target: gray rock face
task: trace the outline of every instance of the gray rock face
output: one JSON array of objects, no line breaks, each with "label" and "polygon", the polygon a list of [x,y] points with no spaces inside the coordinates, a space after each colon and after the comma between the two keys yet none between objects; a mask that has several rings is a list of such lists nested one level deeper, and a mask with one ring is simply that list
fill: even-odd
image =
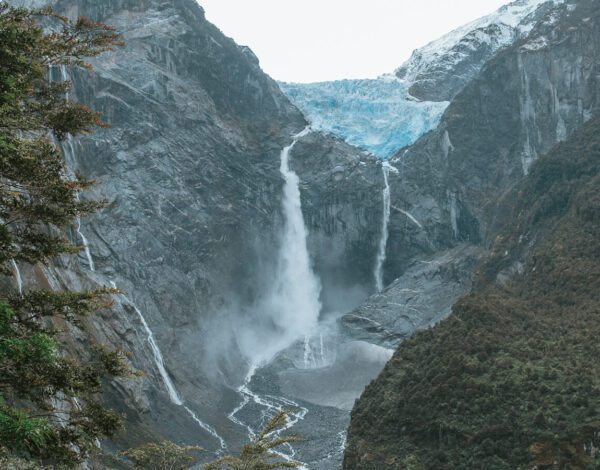
[{"label": "gray rock face", "polygon": [[447,317],[451,312],[451,306],[458,298],[470,290],[470,280],[474,270],[485,250],[470,244],[460,244],[455,248],[438,253],[431,259],[416,260],[401,276],[394,281],[382,292],[373,295],[358,308],[342,317],[341,322],[343,330],[350,337],[389,348],[396,348],[400,341],[408,337],[417,331],[428,328]]},{"label": "gray rock face", "polygon": [[330,136],[312,132],[294,147],[292,165],[302,180],[302,205],[305,222],[309,230],[309,248],[316,271],[321,279],[323,304],[325,312],[345,312],[357,306],[374,288],[373,271],[382,216],[381,190],[384,186],[379,159]]},{"label": "gray rock face", "polygon": [[[281,183],[278,171],[278,152],[304,124],[302,116],[281,94],[276,84],[262,73],[256,61],[206,21],[195,1],[157,2],[68,2],[56,5],[70,16],[85,15],[113,25],[123,32],[128,45],[111,56],[96,60],[94,73],[73,72],[75,98],[100,111],[113,128],[76,141],[70,158],[73,168],[98,181],[91,196],[108,199],[109,207],[83,224],[96,265],[98,283],[115,282],[142,311],[164,355],[166,367],[182,398],[205,420],[225,435],[240,433],[216,416],[223,390],[206,378],[204,339],[207,323],[229,296],[247,299],[257,290],[254,272],[261,249],[254,246],[255,239],[267,243],[273,235]],[[153,412],[172,405],[159,375],[154,375],[148,398]],[[178,420],[191,421],[175,435],[203,435],[200,443],[211,449],[216,441],[187,417],[184,409],[177,408]],[[134,364],[143,370],[156,370],[152,361],[148,362],[136,347]],[[157,421],[147,428],[168,433],[172,426],[160,427],[160,416],[153,416]],[[135,321],[137,313],[130,307],[124,311]]]},{"label": "gray rock face", "polygon": [[479,77],[466,87],[449,106],[438,129],[425,136],[413,146],[401,151],[392,160],[401,170],[402,184],[392,185],[393,197],[412,212],[425,211],[420,220],[435,247],[462,240],[474,242],[488,239],[495,216],[494,206],[499,197],[525,174],[534,160],[584,123],[598,108],[596,68],[599,60],[597,20],[587,2],[580,2],[575,10],[563,6],[536,27],[528,38],[502,53],[488,64]]},{"label": "gray rock face", "polygon": [[[234,390],[246,374],[245,359],[238,354],[227,324],[234,323],[261,291],[266,274],[273,271],[281,221],[282,179],[279,170],[279,153],[306,124],[302,115],[261,70],[252,51],[237,45],[206,20],[195,0],[160,1],[156,0],[58,0],[52,4],[69,17],[85,16],[113,25],[122,33],[128,46],[94,61],[95,71],[66,70],[75,85],[70,96],[100,112],[111,128],[63,145],[70,168],[98,182],[94,188],[81,196],[108,200],[107,208],[83,222],[81,230],[87,238],[96,271],[91,271],[87,259],[57,261],[55,268],[42,273],[25,273],[27,282],[59,288],[75,289],[114,285],[124,291],[113,311],[90,320],[89,331],[96,340],[132,352],[132,365],[148,374],[141,380],[115,380],[107,390],[108,402],[127,415],[127,432],[105,446],[121,448],[163,438],[200,445],[212,451],[219,448],[219,440],[211,433],[210,426],[234,449],[246,437],[244,429],[225,418],[240,400]],[[369,210],[379,205],[377,196],[363,205],[381,179],[375,159],[331,137],[313,133],[299,142],[292,154],[292,165],[301,173],[303,200],[309,212],[310,245],[322,282],[344,292],[342,303],[334,295],[324,301],[331,309],[355,307],[371,289],[370,265],[373,250],[360,248],[362,243],[372,244],[382,213]],[[170,397],[140,314],[144,317],[162,353],[166,372],[184,403],[202,420],[206,430]],[[55,67],[51,77],[60,81],[63,72]],[[74,353],[87,345],[84,336]],[[73,240],[82,243],[73,232]]]}]

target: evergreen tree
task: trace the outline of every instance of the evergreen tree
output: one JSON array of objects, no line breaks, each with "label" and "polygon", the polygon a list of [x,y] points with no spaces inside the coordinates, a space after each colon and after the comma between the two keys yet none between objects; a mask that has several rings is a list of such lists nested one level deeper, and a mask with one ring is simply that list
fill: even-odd
[{"label": "evergreen tree", "polygon": [[300,467],[300,463],[292,460],[282,460],[281,455],[274,451],[276,447],[301,440],[298,436],[286,436],[280,437],[278,431],[285,427],[288,417],[286,411],[280,411],[273,416],[265,426],[263,430],[249,443],[243,446],[239,456],[226,456],[206,465],[204,470],[271,470],[287,468],[296,468]]},{"label": "evergreen tree", "polygon": [[[70,83],[49,81],[49,71],[52,66],[90,67],[85,58],[96,56],[121,44],[120,38],[111,27],[82,18],[71,21],[48,8],[40,9],[15,8],[0,0],[0,274],[12,275],[13,262],[32,264],[47,263],[57,256],[79,251],[68,240],[65,233],[77,216],[84,216],[102,205],[94,201],[79,201],[77,193],[92,184],[80,175],[70,178],[57,143],[68,136],[91,132],[96,126],[104,126],[98,114],[80,104],[65,99]],[[96,440],[114,433],[122,423],[119,415],[101,406],[100,394],[103,377],[130,374],[125,355],[119,351],[109,351],[101,346],[91,347],[85,360],[70,357],[64,343],[66,335],[51,326],[58,318],[71,323],[97,309],[111,306],[107,295],[116,291],[104,289],[92,292],[54,292],[42,290],[28,290],[22,293],[0,290],[0,462],[41,462],[47,465],[74,465],[87,457],[94,449]]]}]

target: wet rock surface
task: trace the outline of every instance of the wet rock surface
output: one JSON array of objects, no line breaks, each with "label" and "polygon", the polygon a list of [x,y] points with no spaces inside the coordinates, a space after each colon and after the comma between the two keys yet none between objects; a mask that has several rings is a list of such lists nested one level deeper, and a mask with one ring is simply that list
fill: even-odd
[{"label": "wet rock surface", "polygon": [[401,340],[408,337],[417,331],[431,327],[451,314],[451,306],[463,295],[469,291],[473,272],[485,252],[481,247],[467,244],[461,244],[455,248],[438,254],[430,259],[417,260],[398,278],[385,288],[383,292],[372,295],[357,309],[343,316],[340,320],[344,331],[350,337],[380,345],[387,348],[396,348]]}]

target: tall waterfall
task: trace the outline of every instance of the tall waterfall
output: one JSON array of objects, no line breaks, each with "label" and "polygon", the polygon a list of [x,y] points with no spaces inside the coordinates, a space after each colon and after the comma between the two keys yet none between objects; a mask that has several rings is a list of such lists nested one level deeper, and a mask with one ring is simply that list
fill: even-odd
[{"label": "tall waterfall", "polygon": [[[311,334],[316,332],[321,306],[319,298],[321,289],[320,281],[312,270],[307,244],[308,231],[304,222],[301,205],[300,180],[297,174],[290,169],[290,153],[299,139],[311,131],[308,126],[305,130],[295,136],[291,144],[282,149],[280,156],[280,172],[284,179],[282,206],[284,221],[277,261],[275,278],[258,304],[252,319],[238,331],[238,340],[241,350],[250,359],[250,369],[238,391],[242,398],[242,402],[227,416],[232,422],[246,428],[249,438],[254,438],[257,430],[237,416],[249,403],[263,409],[262,416],[272,416],[275,412],[287,409],[289,416],[285,429],[289,429],[303,419],[309,410],[286,398],[269,395],[260,395],[252,391],[250,387],[251,379],[259,368],[270,360],[279,352],[290,346],[296,341],[304,338],[304,366],[316,365],[316,360],[310,345]],[[290,461],[294,458],[295,450],[288,444],[290,454],[274,450],[274,452],[285,460]],[[306,470],[305,466],[301,464],[298,468]],[[324,346],[320,346],[322,355]]]},{"label": "tall waterfall", "polygon": [[280,247],[277,255],[275,276],[263,295],[253,309],[252,315],[236,332],[239,346],[252,365],[259,366],[267,362],[276,354],[298,340],[309,336],[316,328],[321,308],[319,297],[321,288],[320,281],[312,270],[307,244],[308,232],[304,223],[301,205],[299,176],[290,169],[290,152],[300,138],[310,132],[310,127],[295,136],[291,144],[282,149],[280,156],[280,172],[284,179],[282,210],[284,221],[280,237]]},{"label": "tall waterfall", "polygon": [[386,258],[386,250],[389,233],[388,230],[391,208],[391,204],[389,180],[389,173],[391,166],[386,160],[382,164],[382,169],[384,181],[383,198],[383,212],[381,238],[380,239],[374,272],[376,286],[377,292],[381,292],[384,288],[383,273],[383,269]]},{"label": "tall waterfall", "polygon": [[321,288],[320,282],[312,269],[307,244],[308,232],[304,222],[301,205],[300,181],[298,175],[289,168],[290,152],[300,138],[311,131],[307,127],[304,131],[295,136],[293,142],[282,150],[280,157],[280,171],[285,181],[283,193],[282,206],[285,220],[278,261],[277,277],[272,293],[272,300],[279,308],[275,320],[289,340],[296,340],[303,336],[307,338],[316,326],[321,308],[321,304],[319,299]]}]

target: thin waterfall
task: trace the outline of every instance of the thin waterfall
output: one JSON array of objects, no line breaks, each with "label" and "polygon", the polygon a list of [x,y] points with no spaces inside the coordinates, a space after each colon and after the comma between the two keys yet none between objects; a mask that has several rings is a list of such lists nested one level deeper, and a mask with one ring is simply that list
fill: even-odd
[{"label": "thin waterfall", "polygon": [[324,337],[322,332],[320,332],[319,335],[320,356],[320,365],[325,365],[326,363],[326,354],[324,341]]},{"label": "thin waterfall", "polygon": [[179,406],[184,405],[172,381],[165,368],[162,354],[154,338],[153,332],[149,327],[142,313],[137,306],[131,303],[131,305],[137,314],[147,335],[147,340],[152,350],[155,362],[170,398],[173,403]]},{"label": "thin waterfall", "polygon": [[80,238],[84,247],[84,252],[87,259],[88,265],[91,271],[95,271],[95,268],[88,242],[84,235],[81,231],[81,220],[80,216],[76,216],[76,231]]},{"label": "thin waterfall", "polygon": [[[172,403],[178,406],[182,406],[186,411],[198,425],[212,436],[219,441],[220,446],[220,450],[226,450],[227,446],[224,440],[213,427],[201,421],[193,411],[187,406],[183,402],[165,367],[162,353],[155,340],[153,333],[140,310],[131,300],[124,296],[125,300],[134,310],[137,314],[147,336],[147,340],[151,348],[156,366],[167,391],[170,399]],[[112,288],[117,288],[116,284],[111,281]]]},{"label": "thin waterfall", "polygon": [[14,269],[17,286],[19,293],[20,296],[23,296],[23,282],[21,274],[18,266],[15,260],[13,259],[12,258],[11,262],[13,269]]},{"label": "thin waterfall", "polygon": [[[69,166],[69,164],[74,164],[75,160],[75,150],[71,134],[67,134],[66,141],[61,145],[67,164],[67,174],[69,178],[74,179],[75,176]],[[95,267],[87,239],[81,230],[81,218],[78,214],[76,217],[76,232],[81,240],[89,267],[91,271],[95,271]],[[68,76],[65,65],[59,65],[61,81],[68,81]],[[68,90],[65,94],[65,99],[69,101],[69,93]],[[79,203],[80,198],[79,191],[76,194],[76,199]]]},{"label": "thin waterfall", "polygon": [[311,346],[310,341],[311,337],[307,334],[304,338],[303,359],[303,366],[306,368],[316,367],[316,361],[314,353]]},{"label": "thin waterfall", "polygon": [[386,160],[382,164],[382,171],[384,180],[383,199],[383,211],[381,235],[375,265],[374,274],[377,292],[381,292],[384,288],[383,271],[384,265],[386,258],[386,250],[389,233],[388,230],[391,208],[391,204],[389,180],[389,173],[391,166]]}]

